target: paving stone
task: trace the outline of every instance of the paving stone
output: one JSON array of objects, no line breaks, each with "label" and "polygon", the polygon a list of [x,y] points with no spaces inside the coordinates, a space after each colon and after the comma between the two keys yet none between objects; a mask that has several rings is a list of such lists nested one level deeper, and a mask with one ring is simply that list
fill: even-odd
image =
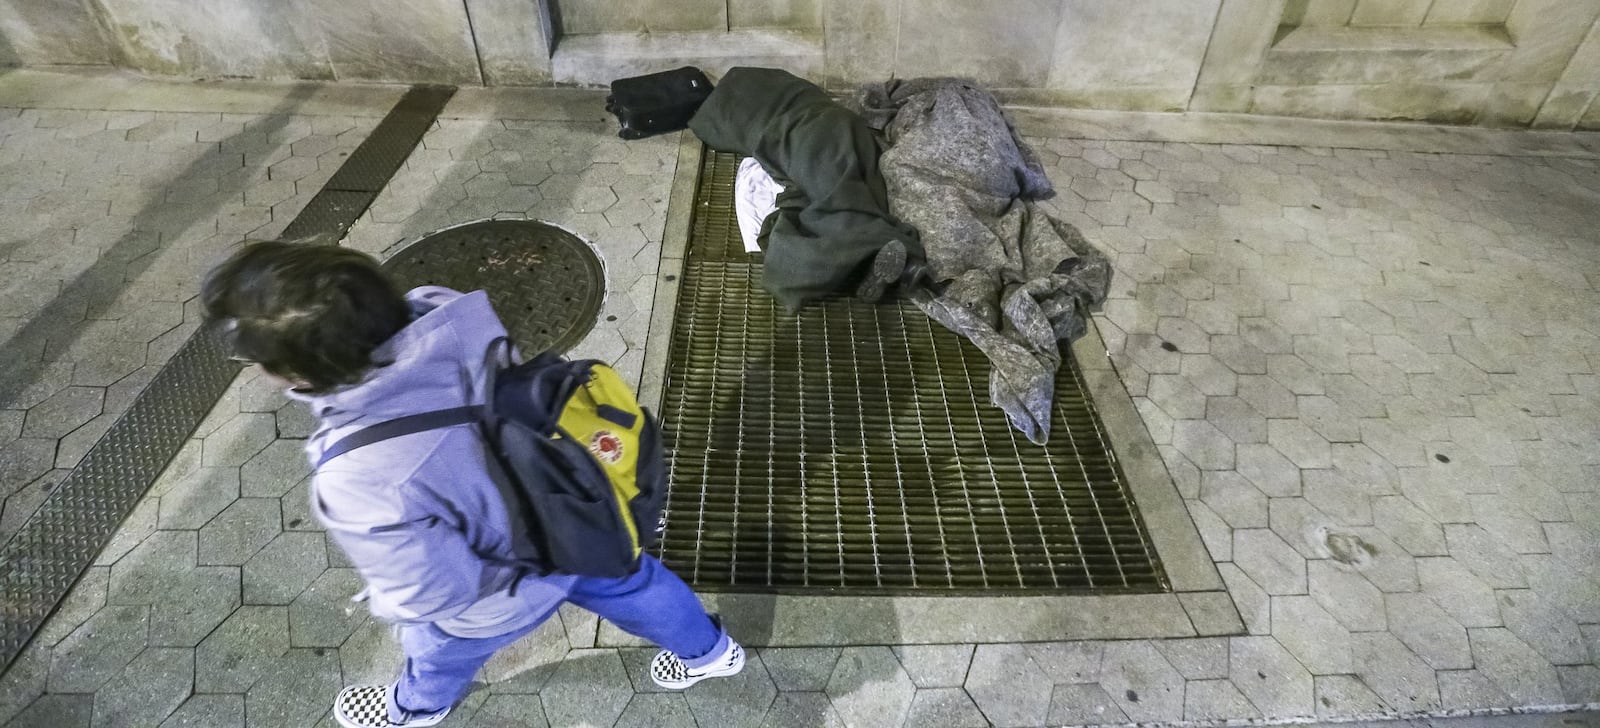
[{"label": "paving stone", "polygon": [[[490,683],[491,691],[497,693],[534,693],[542,689],[571,650],[565,628],[558,618],[547,621],[516,642],[496,653],[481,671],[481,678]],[[627,673],[637,692],[657,692],[662,690],[648,680],[648,664],[658,650],[620,650]],[[392,657],[377,661],[376,665],[399,663],[401,657],[397,652]],[[378,653],[388,655],[392,648],[387,646]],[[630,661],[630,656],[639,662]]]},{"label": "paving stone", "polygon": [[1207,398],[1206,419],[1241,447],[1246,444],[1266,442],[1268,433],[1266,419],[1247,403],[1237,397],[1228,396]]},{"label": "paving stone", "polygon": [[314,532],[283,532],[243,565],[244,602],[250,604],[288,604],[319,577],[329,566],[323,536]]},{"label": "paving stone", "polygon": [[514,694],[516,695],[491,695],[486,698],[480,708],[472,716],[471,725],[483,728],[547,728],[549,724],[546,719],[540,698],[536,695]]},{"label": "paving stone", "polygon": [[1301,475],[1305,499],[1320,512],[1332,518],[1337,525],[1346,526],[1371,525],[1373,521],[1370,498],[1362,488],[1349,482],[1340,472],[1330,469],[1302,470]]},{"label": "paving stone", "polygon": [[987,728],[990,724],[965,691],[959,688],[933,688],[918,691],[912,701],[906,721],[906,725],[928,726],[932,728]]},{"label": "paving stone", "polygon": [[615,724],[616,728],[696,728],[696,720],[682,694],[652,693],[641,693],[633,696]]},{"label": "paving stone", "polygon": [[277,436],[281,438],[306,438],[313,434],[316,428],[316,421],[307,406],[298,402],[291,402],[276,410],[275,416]]},{"label": "paving stone", "polygon": [[352,568],[330,568],[324,572],[289,605],[288,612],[289,639],[294,647],[338,647],[366,620],[367,610],[364,604],[352,601],[352,597],[361,591],[364,585],[360,577]]},{"label": "paving stone", "polygon": [[1207,400],[1205,395],[1198,391],[1183,376],[1172,374],[1157,374],[1151,376],[1148,388],[1145,395],[1166,414],[1175,419],[1203,419],[1206,415]]},{"label": "paving stone", "polygon": [[239,609],[201,643],[195,650],[196,675],[194,681],[196,691],[204,693],[243,693],[276,667],[290,646],[288,617],[285,608],[248,606]]},{"label": "paving stone", "polygon": [[222,622],[239,606],[239,570],[234,567],[197,567],[190,571],[183,572],[163,585],[163,595],[152,607],[150,621],[149,641],[152,646],[193,647]]},{"label": "paving stone", "polygon": [[1352,658],[1356,668],[1356,673],[1366,685],[1393,709],[1403,712],[1425,712],[1439,708],[1441,704],[1434,670],[1388,631],[1352,634]]},{"label": "paving stone", "polygon": [[259,550],[274,539],[282,530],[279,501],[273,498],[242,498],[235,501],[200,530],[198,540],[198,564],[203,565],[242,565]]},{"label": "paving stone", "polygon": [[[919,688],[960,687],[965,684],[975,647],[969,644],[950,645],[904,645],[891,648],[912,681]],[[763,650],[763,657],[780,690],[813,690],[812,685],[823,686],[836,658],[838,650],[812,650],[812,664],[820,668],[826,663],[827,671],[790,667],[786,670],[791,676],[787,682],[801,686],[792,688],[785,685],[786,680],[779,678],[780,669],[770,660],[766,660],[766,652],[778,650]],[[1035,661],[1038,662],[1037,653],[1033,653]]]},{"label": "paving stone", "polygon": [[1055,686],[1051,700],[1047,721],[1051,725],[1090,725],[1127,723],[1130,719],[1099,685],[1089,684],[1063,684]]},{"label": "paving stone", "polygon": [[[1134,722],[1182,719],[1184,679],[1148,641],[1114,642],[1106,645],[1100,685],[1128,718]],[[984,713],[994,719],[994,713],[986,708]]]},{"label": "paving stone", "polygon": [[1355,569],[1381,590],[1387,593],[1403,593],[1416,591],[1419,586],[1414,559],[1380,531],[1372,528],[1329,529],[1321,540],[1324,555],[1341,564]]},{"label": "paving stone", "polygon": [[93,692],[119,673],[145,649],[149,619],[149,608],[140,606],[108,606],[100,611],[56,645],[50,667],[49,691],[59,693],[65,692],[86,693]]},{"label": "paving stone", "polygon": [[246,728],[244,695],[192,695],[161,724],[159,728]]},{"label": "paving stone", "polygon": [[1305,469],[1332,468],[1331,452],[1327,440],[1297,420],[1271,419],[1268,422],[1268,443],[1299,467]]},{"label": "paving stone", "polygon": [[1222,638],[1207,638],[1203,639],[1181,639],[1153,641],[1154,646],[1185,679],[1194,680],[1221,679],[1228,677],[1229,640]]},{"label": "paving stone", "polygon": [[[865,725],[875,722],[899,724],[904,722],[915,692],[915,685],[889,648],[885,647],[844,648],[826,686],[826,691],[839,715],[847,725]],[[1020,666],[1037,671],[1018,645],[1015,649]],[[980,648],[975,656],[973,673],[977,672],[979,659],[983,659],[984,650]],[[974,692],[974,697],[981,701],[985,699]],[[984,694],[993,694],[985,685]],[[974,688],[969,677],[968,690]]]},{"label": "paving stone", "polygon": [[1313,685],[1311,675],[1275,639],[1264,637],[1237,637],[1231,639],[1230,671],[1229,675],[1232,682],[1262,714],[1276,716],[1305,716],[1313,713]]},{"label": "paving stone", "polygon": [[1322,558],[1326,556],[1325,540],[1327,532],[1336,526],[1335,520],[1321,511],[1304,498],[1298,497],[1274,498],[1269,501],[1269,527],[1302,556],[1309,559]]},{"label": "paving stone", "polygon": [[1234,466],[1234,442],[1208,422],[1201,420],[1185,420],[1173,424],[1173,445],[1196,465],[1203,470],[1231,470]]},{"label": "paving stone", "polygon": [[280,439],[274,441],[241,467],[241,494],[245,497],[282,497],[286,492],[311,473],[304,449],[305,443],[298,440]]},{"label": "paving stone", "polygon": [[1231,526],[1237,529],[1264,527],[1268,525],[1267,498],[1240,474],[1230,471],[1204,471],[1202,477],[1199,497]]},{"label": "paving stone", "polygon": [[1444,527],[1448,546],[1451,556],[1486,583],[1495,588],[1525,588],[1527,584],[1516,555],[1480,527],[1473,524],[1446,524]]},{"label": "paving stone", "polygon": [[1306,596],[1274,597],[1272,603],[1274,630],[1274,637],[1311,672],[1317,674],[1342,674],[1352,672],[1349,631],[1337,620],[1320,607],[1313,597]]},{"label": "paving stone", "polygon": [[[1548,553],[1550,549],[1541,523],[1507,498],[1497,495],[1474,495],[1469,497],[1475,522],[1492,536],[1516,553]],[[1592,520],[1584,518],[1584,523]]]},{"label": "paving stone", "polygon": [[0,680],[0,721],[8,721],[45,693],[52,658],[51,651],[35,643],[23,649],[6,671],[4,680]]},{"label": "paving stone", "polygon": [[1509,695],[1516,704],[1544,705],[1558,703],[1562,697],[1559,679],[1555,671],[1542,656],[1505,628],[1473,628],[1469,633],[1475,667]]},{"label": "paving stone", "polygon": [[1223,578],[1230,596],[1234,599],[1247,632],[1254,635],[1269,634],[1271,630],[1270,609],[1270,596],[1234,563],[1223,563],[1218,566],[1219,573]]},{"label": "paving stone", "polygon": [[1478,670],[1455,670],[1438,672],[1439,688],[1443,707],[1449,710],[1482,710],[1511,704],[1512,699],[1485,675]]},{"label": "paving stone", "polygon": [[[762,648],[759,653],[778,691],[820,691],[824,689],[837,663],[840,651],[836,648]],[[896,647],[896,652],[904,664],[908,658],[900,651],[914,648]],[[965,664],[961,664],[961,677],[965,675]],[[966,650],[970,657],[971,647],[967,645]],[[912,671],[913,678],[918,673]]]},{"label": "paving stone", "polygon": [[1314,677],[1317,718],[1326,719],[1337,717],[1378,715],[1388,711],[1386,704],[1355,675],[1318,675]]},{"label": "paving stone", "polygon": [[1386,595],[1388,629],[1414,652],[1437,670],[1466,669],[1472,667],[1472,657],[1465,630],[1423,593]]},{"label": "paving stone", "polygon": [[826,694],[818,692],[785,692],[779,694],[767,714],[762,724],[762,728],[784,728],[788,726],[815,726],[819,728],[843,728],[847,725],[837,712]]},{"label": "paving stone", "polygon": [[1178,594],[1180,601],[1197,633],[1201,635],[1231,635],[1244,633],[1244,626],[1240,618],[1240,614],[1233,601],[1226,592],[1186,592]]},{"label": "paving stone", "polygon": [[28,410],[22,433],[24,437],[58,439],[73,431],[102,412],[105,390],[99,387],[66,387]]},{"label": "paving stone", "polygon": [[1591,704],[1600,701],[1600,668],[1593,665],[1573,665],[1556,667],[1562,688],[1564,702],[1568,704]]},{"label": "paving stone", "polygon": [[294,486],[278,501],[281,512],[280,517],[284,530],[321,532],[323,528],[311,511],[310,493],[309,489],[311,478],[307,477]]},{"label": "paving stone", "polygon": [[1581,665],[1591,661],[1577,624],[1557,607],[1554,602],[1530,590],[1505,590],[1497,592],[1499,608],[1505,627],[1555,665]]},{"label": "paving stone", "polygon": [[1494,627],[1502,624],[1495,592],[1452,557],[1419,559],[1417,565],[1420,583],[1423,591],[1456,622],[1466,627]]},{"label": "paving stone", "polygon": [[54,439],[25,439],[12,441],[0,447],[0,494],[11,494],[31,483],[50,470],[54,461],[57,444]]},{"label": "paving stone", "polygon": [[214,432],[206,436],[202,449],[202,463],[207,466],[240,466],[256,455],[276,439],[276,421],[274,415],[267,413],[242,413],[228,421]]},{"label": "paving stone", "polygon": [[1186,720],[1208,721],[1237,720],[1258,718],[1262,715],[1239,691],[1233,684],[1226,680],[1196,680],[1188,683],[1185,695],[1184,716]]},{"label": "paving stone", "polygon": [[1264,529],[1243,529],[1234,531],[1234,561],[1254,582],[1262,587],[1269,595],[1306,594],[1306,581],[1305,560],[1272,531]]},{"label": "paving stone", "polygon": [[199,529],[236,500],[239,494],[239,469],[232,467],[203,467],[175,482],[172,487],[161,495],[158,526],[163,529]]},{"label": "paving stone", "polygon": [[613,650],[574,650],[564,660],[540,695],[551,726],[568,726],[587,722],[603,725],[612,725],[620,716],[634,693],[620,661]]},{"label": "paving stone", "polygon": [[1313,600],[1350,631],[1381,631],[1387,629],[1384,595],[1360,574],[1329,561],[1317,560],[1308,563],[1309,592]]},{"label": "paving stone", "polygon": [[1053,683],[1091,683],[1100,680],[1103,659],[1104,645],[1096,642],[1049,642],[1026,645],[1027,655],[1038,669]]},{"label": "paving stone", "polygon": [[1375,525],[1413,556],[1440,556],[1449,555],[1442,526],[1403,496],[1384,496],[1372,500],[1373,521]]},{"label": "paving stone", "polygon": [[30,705],[7,725],[25,728],[33,726],[48,726],[52,728],[90,728],[93,711],[93,696],[86,694],[49,694],[41,697]]},{"label": "paving stone", "polygon": [[[393,628],[374,619],[368,619],[349,637],[336,653],[344,680],[351,684],[385,684],[395,679],[404,662],[404,657]],[[326,653],[327,649],[309,648],[313,653],[319,650]],[[299,648],[295,651],[304,651],[308,648]]]},{"label": "paving stone", "polygon": [[1266,444],[1249,443],[1237,445],[1237,472],[1251,482],[1263,493],[1272,497],[1298,496],[1301,492],[1300,469],[1271,446]]},{"label": "paving stone", "polygon": [[102,608],[106,603],[110,572],[110,567],[91,567],[81,576],[32,639],[34,644],[53,646],[69,635]]},{"label": "paving stone", "polygon": [[149,648],[125,668],[123,673],[98,690],[94,697],[94,726],[134,726],[155,725],[163,721],[189,697],[195,674],[195,655],[191,650],[179,648]]},{"label": "paving stone", "polygon": [[246,711],[250,728],[300,728],[311,724],[328,711],[341,686],[338,657],[334,652],[317,649],[291,649],[279,663],[278,668],[269,672],[249,690],[246,696]]}]

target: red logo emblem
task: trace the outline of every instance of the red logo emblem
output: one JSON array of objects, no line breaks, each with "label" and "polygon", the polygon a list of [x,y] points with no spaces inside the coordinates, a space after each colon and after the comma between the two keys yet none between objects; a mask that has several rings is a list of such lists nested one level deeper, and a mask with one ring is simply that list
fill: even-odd
[{"label": "red logo emblem", "polygon": [[623,443],[617,435],[607,430],[602,430],[595,433],[589,444],[589,450],[600,460],[609,464],[616,464],[623,458]]}]

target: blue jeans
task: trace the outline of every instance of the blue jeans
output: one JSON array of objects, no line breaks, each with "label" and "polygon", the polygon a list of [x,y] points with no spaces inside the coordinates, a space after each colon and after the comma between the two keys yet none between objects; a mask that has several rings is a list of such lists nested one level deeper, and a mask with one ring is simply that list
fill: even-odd
[{"label": "blue jeans", "polygon": [[[652,556],[643,555],[637,573],[622,579],[580,578],[573,580],[564,600],[605,618],[628,633],[648,640],[679,656],[693,669],[713,661],[726,645],[727,634],[711,619],[690,587]],[[395,711],[419,715],[431,713],[455,704],[465,693],[477,672],[495,652],[517,641],[551,616],[561,602],[544,596],[530,596],[530,607],[545,613],[525,627],[500,636],[476,639],[453,636],[431,624],[408,625],[401,630],[401,644],[407,660],[395,690],[396,704],[390,706],[391,722],[403,722],[406,716]]]}]

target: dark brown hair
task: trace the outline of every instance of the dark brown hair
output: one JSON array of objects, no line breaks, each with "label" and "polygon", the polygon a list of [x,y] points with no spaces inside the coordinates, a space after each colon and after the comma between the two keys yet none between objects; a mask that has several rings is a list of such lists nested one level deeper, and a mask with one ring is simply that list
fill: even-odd
[{"label": "dark brown hair", "polygon": [[201,300],[208,318],[219,327],[236,357],[260,364],[266,371],[317,392],[358,382],[373,365],[372,352],[407,324],[410,312],[404,297],[371,256],[338,246],[275,242],[250,243],[213,269],[201,285]]}]

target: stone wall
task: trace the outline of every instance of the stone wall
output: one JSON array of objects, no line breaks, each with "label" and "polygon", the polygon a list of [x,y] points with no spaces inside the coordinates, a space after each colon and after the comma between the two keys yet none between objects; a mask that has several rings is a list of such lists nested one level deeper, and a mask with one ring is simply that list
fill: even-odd
[{"label": "stone wall", "polygon": [[150,73],[205,77],[297,78],[499,85],[602,82],[616,76],[693,62],[715,72],[743,63],[780,64],[837,88],[892,76],[955,75],[977,78],[1018,104],[1158,111],[1210,111],[1337,118],[1400,119],[1507,126],[1600,128],[1600,0],[987,0],[637,0],[273,0],[8,0],[0,5],[0,65],[115,65]]}]

